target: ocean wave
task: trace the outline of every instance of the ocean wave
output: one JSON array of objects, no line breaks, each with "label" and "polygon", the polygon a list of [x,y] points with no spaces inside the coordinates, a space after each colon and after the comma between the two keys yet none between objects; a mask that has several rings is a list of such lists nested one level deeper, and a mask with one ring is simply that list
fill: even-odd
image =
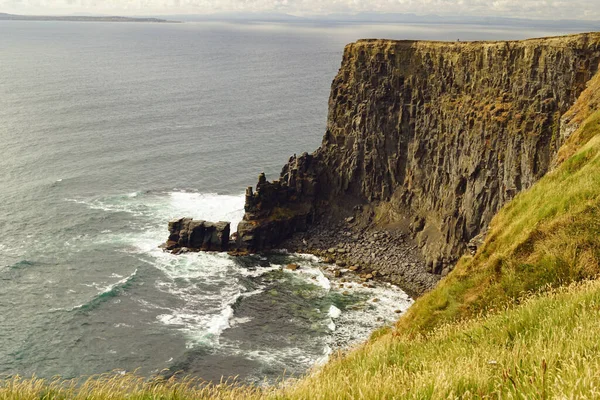
[{"label": "ocean wave", "polygon": [[242,219],[244,212],[244,195],[222,195],[214,193],[204,193],[185,191],[167,191],[163,192],[147,191],[136,191],[128,193],[87,199],[68,198],[64,200],[87,206],[92,209],[110,212],[122,212],[131,214],[137,217],[147,217],[156,223],[160,223],[166,226],[166,222],[173,218],[186,217],[211,221],[230,221],[232,231],[237,230],[237,225]]},{"label": "ocean wave", "polygon": [[325,276],[319,267],[312,267],[310,266],[302,268],[302,265],[301,268],[295,271],[291,271],[287,269],[284,269],[285,272],[301,276],[308,282],[312,283],[320,287],[326,291],[331,291],[331,283],[329,279]]},{"label": "ocean wave", "polygon": [[165,325],[169,325],[174,327],[185,333],[188,338],[186,345],[189,348],[193,348],[199,345],[205,345],[209,344],[213,346],[219,345],[219,340],[223,331],[231,327],[230,321],[234,315],[234,305],[243,294],[238,292],[221,303],[220,310],[213,309],[206,312],[198,312],[197,307],[185,307],[178,309],[173,309],[169,314],[161,314],[156,317],[159,322]]},{"label": "ocean wave", "polygon": [[9,266],[8,265],[8,269],[15,270],[23,269],[37,265],[38,263],[34,261],[25,260],[21,260]]},{"label": "ocean wave", "polygon": [[315,365],[319,366],[323,366],[324,365],[328,362],[330,357],[333,352],[332,348],[328,345],[325,345],[324,349],[323,350],[323,356],[318,358],[315,362]]},{"label": "ocean wave", "polygon": [[[231,222],[231,232],[236,231],[238,223],[242,220],[244,213],[244,195],[221,195],[214,193],[201,193],[178,191],[180,192],[170,192],[170,205],[172,212],[172,217],[184,216],[199,219],[211,221],[227,221]],[[175,212],[180,213],[175,216]]]},{"label": "ocean wave", "polygon": [[272,265],[268,267],[259,267],[259,266],[251,268],[240,268],[238,271],[241,275],[246,277],[255,278],[260,277],[272,271],[284,269],[282,265]]},{"label": "ocean wave", "polygon": [[136,277],[138,270],[136,269],[132,274],[116,282],[105,287],[90,300],[82,304],[73,307],[69,309],[56,309],[53,311],[77,311],[75,310],[84,311],[90,311],[94,309],[109,298],[116,297],[130,286]]},{"label": "ocean wave", "polygon": [[248,360],[255,360],[267,365],[272,369],[278,369],[292,375],[292,377],[296,374],[301,374],[317,363],[325,363],[331,353],[331,348],[326,343],[320,353],[312,351],[302,346],[281,348],[273,347],[254,350],[245,352],[244,355]]}]

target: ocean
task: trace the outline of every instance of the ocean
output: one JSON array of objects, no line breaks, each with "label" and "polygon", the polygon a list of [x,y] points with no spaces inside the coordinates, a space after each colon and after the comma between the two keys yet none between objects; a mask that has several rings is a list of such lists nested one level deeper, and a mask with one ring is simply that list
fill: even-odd
[{"label": "ocean", "polygon": [[[242,217],[245,187],[255,184],[261,171],[274,180],[291,154],[317,149],[325,130],[329,86],[339,67],[345,43],[368,37],[453,40],[516,39],[568,32],[453,25],[337,25],[234,23],[145,24],[0,21],[0,344],[0,374],[66,378],[115,371],[134,371],[147,377],[165,370],[217,380],[222,376],[238,376],[242,382],[272,382],[286,376],[299,376],[313,366],[324,363],[332,352],[363,341],[378,327],[391,323],[413,303],[401,289],[389,285],[341,287],[318,259],[307,255],[279,253],[235,259],[225,254],[204,253],[173,256],[157,248],[167,238],[167,221],[181,216],[233,222],[232,230]],[[283,266],[297,262],[302,267],[293,273]]]}]

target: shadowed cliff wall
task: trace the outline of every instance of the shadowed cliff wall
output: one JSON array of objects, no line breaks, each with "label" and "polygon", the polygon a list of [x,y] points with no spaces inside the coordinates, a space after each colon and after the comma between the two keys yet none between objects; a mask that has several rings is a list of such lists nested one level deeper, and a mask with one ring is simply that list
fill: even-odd
[{"label": "shadowed cliff wall", "polygon": [[[597,72],[600,59],[600,33],[512,42],[484,42],[464,43],[364,40],[346,46],[341,67],[332,85],[327,130],[321,147],[313,154],[318,163],[309,173],[317,176],[317,201],[334,205],[349,197],[360,202],[388,201],[414,221],[413,227],[424,254],[436,271],[451,263],[464,251],[466,243],[486,226],[501,206],[545,174],[561,143],[560,120],[586,86],[586,82]],[[291,164],[283,168],[282,180],[298,182],[302,180]]]},{"label": "shadowed cliff wall", "polygon": [[[322,214],[359,203],[386,202],[393,213],[412,220],[411,228],[432,271],[438,273],[447,272],[454,261],[465,251],[467,243],[484,229],[501,206],[542,177],[548,170],[566,132],[561,132],[561,117],[573,104],[597,71],[600,60],[600,32],[562,37],[506,42],[473,42],[467,43],[370,40],[361,40],[346,47],[339,72],[332,84],[326,133],[321,147],[312,154],[290,158],[274,188],[251,194],[247,199],[247,213],[238,233],[248,243],[260,241],[261,246],[246,246],[255,249],[275,245],[285,237],[280,232],[293,232],[299,220],[300,227]],[[273,214],[279,215],[273,227]]]}]

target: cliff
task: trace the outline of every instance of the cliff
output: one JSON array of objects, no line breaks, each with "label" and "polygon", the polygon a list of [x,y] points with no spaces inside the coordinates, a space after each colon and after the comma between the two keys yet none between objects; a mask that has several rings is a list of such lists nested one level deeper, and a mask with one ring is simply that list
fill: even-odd
[{"label": "cliff", "polygon": [[407,222],[431,272],[447,274],[458,257],[464,253],[470,240],[482,233],[498,210],[518,193],[530,187],[548,171],[561,144],[569,134],[561,120],[597,71],[600,60],[600,33],[591,33],[571,36],[521,41],[456,43],[377,40],[362,40],[346,46],[340,71],[332,83],[326,132],[321,147],[313,153],[291,158],[277,181],[270,183],[262,176],[256,191],[247,191],[246,214],[238,230],[238,247],[256,251],[276,246],[285,238],[325,215],[349,216],[362,204],[366,209],[355,218],[372,226],[383,223]]}]

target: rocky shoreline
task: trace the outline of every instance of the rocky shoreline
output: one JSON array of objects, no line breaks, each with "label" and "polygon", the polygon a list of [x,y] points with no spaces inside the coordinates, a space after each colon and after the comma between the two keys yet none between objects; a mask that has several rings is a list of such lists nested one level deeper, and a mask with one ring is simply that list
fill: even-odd
[{"label": "rocky shoreline", "polygon": [[320,257],[325,263],[334,264],[333,273],[343,283],[348,279],[357,279],[368,285],[371,280],[388,282],[399,287],[413,298],[418,297],[434,287],[441,278],[441,275],[431,273],[427,266],[418,246],[409,234],[400,229],[376,229],[362,228],[345,221],[335,223],[323,222],[312,225],[304,232],[298,232],[289,239],[283,242],[282,247],[290,252],[312,254]]}]

